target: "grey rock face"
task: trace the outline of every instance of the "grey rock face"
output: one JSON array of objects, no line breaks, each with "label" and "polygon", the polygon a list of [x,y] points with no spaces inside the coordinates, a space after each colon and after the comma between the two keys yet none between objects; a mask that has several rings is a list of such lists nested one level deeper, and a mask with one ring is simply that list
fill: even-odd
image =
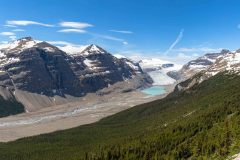
[{"label": "grey rock face", "polygon": [[13,91],[17,89],[34,93],[50,96],[58,95],[63,97],[67,94],[73,96],[82,96],[90,92],[94,92],[117,82],[132,78],[138,74],[143,74],[139,65],[128,62],[126,59],[118,59],[99,47],[94,45],[90,45],[84,50],[78,54],[72,55],[67,54],[56,47],[45,42],[37,43],[31,38],[27,37],[14,42],[6,48],[1,49],[0,66],[1,66],[0,81],[0,85]]},{"label": "grey rock face", "polygon": [[180,79],[185,79],[189,78],[197,73],[201,72],[202,71],[207,70],[209,66],[210,66],[215,62],[218,57],[226,54],[230,52],[229,50],[223,49],[221,52],[217,53],[208,53],[203,56],[191,61],[184,65],[180,71],[177,72],[179,73],[173,73],[178,76],[175,76]]}]

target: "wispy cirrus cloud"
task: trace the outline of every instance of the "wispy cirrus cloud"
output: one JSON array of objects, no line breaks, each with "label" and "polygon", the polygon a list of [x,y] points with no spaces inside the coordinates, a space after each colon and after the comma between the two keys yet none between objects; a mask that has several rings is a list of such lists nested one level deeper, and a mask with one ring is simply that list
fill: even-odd
[{"label": "wispy cirrus cloud", "polygon": [[133,32],[132,31],[122,30],[109,30],[109,31],[118,33],[129,34],[133,34]]},{"label": "wispy cirrus cloud", "polygon": [[163,61],[166,61],[166,63],[173,63],[177,64],[182,65],[186,63],[191,60],[195,59],[200,56],[196,54],[188,54],[190,55],[183,53],[178,53],[174,55],[176,56],[164,55],[159,55],[159,53],[158,52],[152,53],[154,52],[149,53],[149,52],[129,50],[130,51],[122,51],[117,53],[120,54],[129,58],[135,61],[139,61],[145,59],[150,59],[155,58],[159,59]]},{"label": "wispy cirrus cloud", "polygon": [[57,32],[68,33],[86,33],[87,31],[86,30],[78,29],[60,29],[62,30],[58,30]]},{"label": "wispy cirrus cloud", "polygon": [[177,64],[181,64],[182,65],[190,61],[199,57],[199,55],[197,54],[191,54],[181,53],[177,53],[174,57],[172,56],[165,55],[158,57],[160,58],[167,61],[173,62]]},{"label": "wispy cirrus cloud", "polygon": [[0,32],[0,35],[5,36],[14,36],[16,34],[13,32]]},{"label": "wispy cirrus cloud", "polygon": [[166,52],[164,53],[167,54],[180,42],[183,37],[184,29],[181,29],[181,30],[176,39],[170,46]]},{"label": "wispy cirrus cloud", "polygon": [[24,32],[26,30],[22,29],[13,29],[12,32]]},{"label": "wispy cirrus cloud", "polygon": [[208,46],[204,47],[203,46],[201,47],[191,47],[175,48],[171,50],[171,55],[168,55],[164,54],[160,57],[163,59],[171,61],[178,63],[182,63],[183,64],[191,60],[198,58],[198,57],[203,55],[207,53],[219,53],[222,49],[223,48],[218,48],[206,47]]},{"label": "wispy cirrus cloud", "polygon": [[68,33],[85,33],[88,31],[84,30],[89,27],[93,27],[93,25],[88,23],[80,22],[75,22],[67,21],[63,21],[65,22],[61,22],[60,21],[59,26],[67,29],[62,29],[57,31],[57,32]]},{"label": "wispy cirrus cloud", "polygon": [[24,26],[33,25],[37,25],[47,27],[54,27],[54,25],[50,24],[43,23],[35,21],[23,20],[8,20],[10,21],[6,21],[6,25],[4,26]]},{"label": "wispy cirrus cloud", "polygon": [[13,25],[6,24],[2,26],[5,26],[3,27],[13,28],[17,28],[17,26]]},{"label": "wispy cirrus cloud", "polygon": [[91,35],[97,38],[109,40],[114,41],[120,42],[125,45],[129,44],[128,43],[126,40],[116,37],[108,35],[90,33]]},{"label": "wispy cirrus cloud", "polygon": [[171,51],[176,52],[191,53],[201,53],[199,52],[203,53],[218,52],[222,50],[222,48],[216,48],[202,47],[193,47],[189,48],[180,48],[174,49]]},{"label": "wispy cirrus cloud", "polygon": [[14,32],[0,32],[0,33],[1,36],[5,36],[12,40],[15,40],[17,38]]},{"label": "wispy cirrus cloud", "polygon": [[167,61],[176,63],[177,64],[184,64],[203,55],[207,53],[218,53],[223,49],[221,48],[213,48],[206,46],[205,47],[201,45],[200,46],[194,47],[188,47],[172,49],[171,51],[171,55],[169,54],[164,54],[164,52],[157,51],[153,51],[149,52],[149,51],[134,50],[122,51],[117,53],[120,54],[130,58],[134,60],[139,60],[153,58],[159,58],[159,59]]},{"label": "wispy cirrus cloud", "polygon": [[47,41],[47,43],[49,43],[53,45],[57,45],[64,46],[69,45],[73,46],[77,46],[79,44],[70,43],[72,42],[62,41]]},{"label": "wispy cirrus cloud", "polygon": [[9,36],[9,39],[14,40],[18,39],[17,38],[17,36],[13,35],[14,36]]},{"label": "wispy cirrus cloud", "polygon": [[78,22],[64,21],[65,22],[61,22],[60,21],[59,26],[63,27],[72,28],[83,29],[89,27],[93,27],[93,25],[88,23],[82,22]]},{"label": "wispy cirrus cloud", "polygon": [[68,53],[74,53],[72,54],[80,52],[88,46],[86,45],[82,45],[69,42],[65,41],[46,41],[49,43],[56,46],[62,50]]},{"label": "wispy cirrus cloud", "polygon": [[113,36],[105,35],[101,35],[97,34],[97,37],[104,39],[111,40],[115,41],[124,42],[124,39],[118,38]]}]

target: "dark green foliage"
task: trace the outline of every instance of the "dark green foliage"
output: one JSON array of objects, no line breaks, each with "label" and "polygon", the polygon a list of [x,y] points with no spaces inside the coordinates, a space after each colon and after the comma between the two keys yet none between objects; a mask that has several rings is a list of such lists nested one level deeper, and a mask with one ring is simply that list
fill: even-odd
[{"label": "dark green foliage", "polygon": [[180,93],[178,96],[168,97],[164,99],[141,105],[135,107],[103,119],[99,122],[67,130],[23,139],[13,142],[0,144],[0,159],[9,160],[25,160],[29,159],[34,160],[56,160],[101,159],[154,159],[190,159],[194,160],[215,159],[226,159],[226,157],[240,151],[240,77],[236,75],[219,74],[185,92]]},{"label": "dark green foliage", "polygon": [[20,103],[13,99],[6,100],[2,99],[4,98],[0,96],[0,117],[4,117],[6,116],[18,114],[24,112],[24,106]]}]

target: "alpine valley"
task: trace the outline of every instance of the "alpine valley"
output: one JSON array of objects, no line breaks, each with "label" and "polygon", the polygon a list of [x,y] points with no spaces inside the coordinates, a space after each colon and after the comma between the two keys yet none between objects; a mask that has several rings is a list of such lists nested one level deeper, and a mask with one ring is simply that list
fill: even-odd
[{"label": "alpine valley", "polygon": [[[0,155],[0,159],[7,160],[23,160],[27,159],[36,160],[46,160],[109,159],[207,159],[238,159],[240,150],[240,100],[240,50],[232,51],[224,49],[218,53],[208,53],[182,66],[168,61],[164,61],[158,58],[144,59],[137,62],[121,55],[113,55],[96,45],[89,45],[73,49],[73,47],[58,47],[46,42],[34,40],[31,36],[0,45],[0,115]],[[153,96],[143,92],[144,90],[158,87],[165,91]]]}]

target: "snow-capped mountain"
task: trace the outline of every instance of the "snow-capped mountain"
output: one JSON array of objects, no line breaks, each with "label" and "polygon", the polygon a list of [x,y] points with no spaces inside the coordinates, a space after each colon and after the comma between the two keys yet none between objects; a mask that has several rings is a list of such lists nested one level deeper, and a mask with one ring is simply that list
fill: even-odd
[{"label": "snow-capped mountain", "polygon": [[131,67],[131,69],[135,71],[137,73],[143,73],[143,71],[139,63],[140,62],[135,62],[132,60],[124,56],[118,55],[114,55],[115,57],[123,61],[130,67]]},{"label": "snow-capped mountain", "polygon": [[9,43],[0,45],[0,49],[1,51],[9,54],[10,53],[18,53],[28,48],[30,48],[37,44],[36,40],[35,42],[31,37],[25,37],[27,38],[18,39],[20,40],[13,41]]},{"label": "snow-capped mountain", "polygon": [[240,50],[234,51],[236,52],[231,52],[227,50],[224,50],[216,56],[214,57],[216,58],[212,64],[205,68],[201,70],[195,71],[196,73],[189,77],[188,80],[178,84],[175,89],[175,91],[184,90],[185,90],[196,84],[198,84],[211,77],[221,72],[224,73],[224,72],[232,74],[239,74],[240,72]]},{"label": "snow-capped mountain", "polygon": [[219,56],[223,56],[231,51],[224,49],[221,52],[217,53],[208,53],[203,56],[200,57],[196,59],[191,61],[184,65],[180,71],[178,73],[180,78],[184,79],[188,78],[201,71],[204,71],[208,69],[216,60]]},{"label": "snow-capped mountain", "polygon": [[[57,103],[62,103],[62,99],[58,102],[57,98],[50,99],[55,96],[62,97],[66,97],[70,96],[77,97],[82,96],[88,93],[93,92],[118,82],[127,81],[125,80],[136,78],[140,80],[142,85],[144,80],[147,83],[151,83],[144,73],[142,71],[138,65],[124,59],[118,59],[100,47],[95,45],[90,45],[79,51],[74,53],[67,53],[56,47],[46,42],[36,41],[30,37],[26,37],[1,46],[0,51],[0,87],[11,93],[30,110],[34,110],[38,106],[53,103],[52,105]],[[43,96],[47,97],[49,99],[40,100]],[[43,95],[41,96],[34,96],[36,95]],[[5,92],[1,91],[0,94]]]},{"label": "snow-capped mountain", "polygon": [[66,45],[64,46],[57,46],[59,49],[67,53],[68,54],[74,54],[72,55],[77,54],[81,52],[87,47],[90,45],[75,46],[71,45]]},{"label": "snow-capped mountain", "polygon": [[239,73],[240,71],[240,50],[238,50],[234,52],[229,52],[223,55],[221,55],[216,59],[215,63],[214,63],[206,70],[205,74],[209,76],[213,76],[218,73],[221,72],[228,71],[234,73]]}]

